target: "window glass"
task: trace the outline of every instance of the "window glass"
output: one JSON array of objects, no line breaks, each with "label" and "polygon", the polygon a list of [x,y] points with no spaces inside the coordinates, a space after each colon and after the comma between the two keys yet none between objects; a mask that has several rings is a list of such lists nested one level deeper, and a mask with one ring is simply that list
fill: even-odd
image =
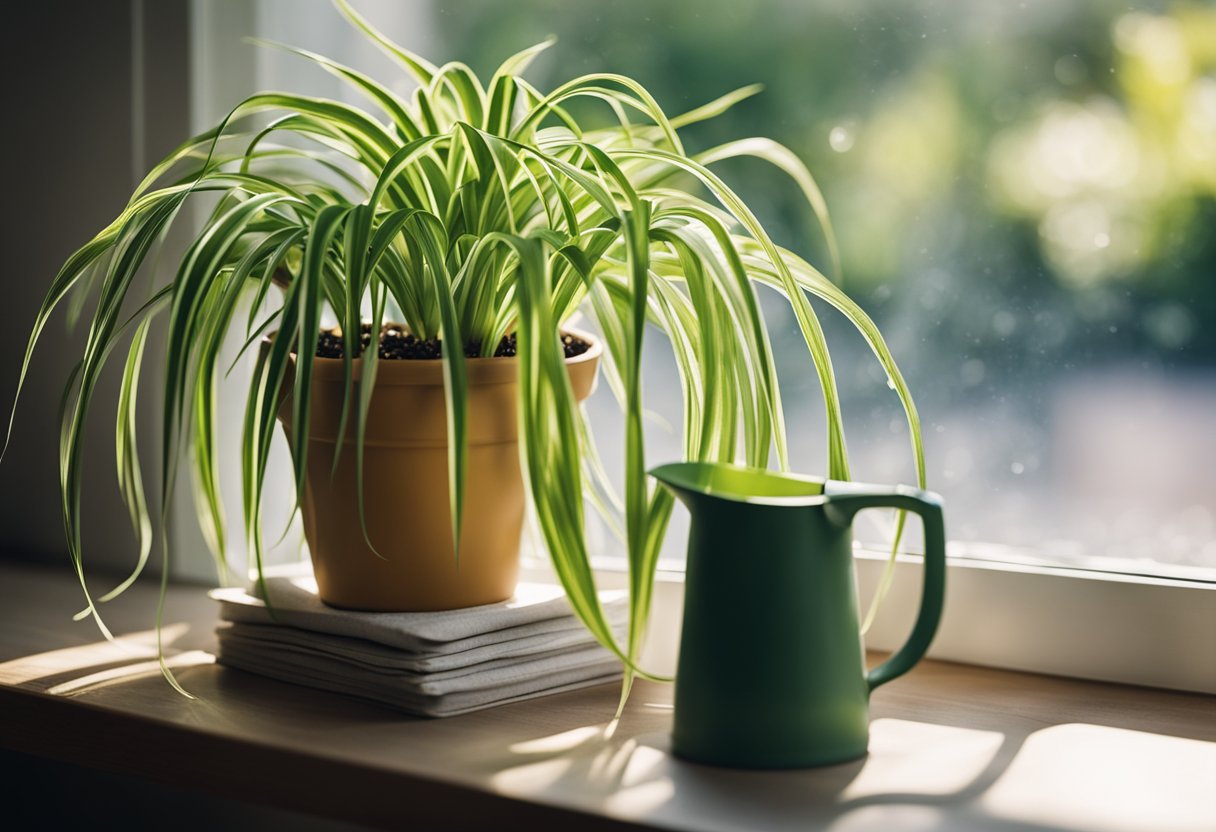
[{"label": "window glass", "polygon": [[[511,3],[441,3],[432,18],[445,53],[484,66],[553,31],[560,41],[534,69],[539,84],[590,71],[626,72],[647,84],[670,113],[688,109],[745,83],[762,82],[766,90],[716,121],[689,131],[689,145],[704,147],[748,134],[770,135],[789,145],[810,164],[827,196],[841,242],[844,286],[878,320],[917,396],[926,436],[930,485],[948,499],[952,538],[971,554],[1094,564],[1093,558],[1117,558],[1116,568],[1148,572],[1216,565],[1216,150],[1216,9],[1209,5],[1054,2],[976,3],[943,0],[818,3],[711,0],[688,3],[617,2],[575,7],[553,0],[517,0]],[[884,374],[846,325],[824,310],[848,421],[854,477],[879,481],[912,479],[905,426]],[[819,391],[791,316],[770,302],[796,467],[822,472],[826,457]],[[795,190],[757,162],[724,170],[784,241],[823,265],[822,248]],[[679,425],[669,367],[659,362],[651,379],[652,460],[679,455],[675,432],[665,439],[660,417]],[[596,411],[602,442],[615,423]]]},{"label": "window glass", "polygon": [[[1216,14],[1207,3],[1133,4],[1109,2],[910,0],[699,0],[693,3],[462,0],[421,5],[411,26],[372,3],[367,14],[433,59],[460,58],[485,73],[507,55],[555,33],[559,40],[528,73],[541,89],[577,74],[607,70],[637,77],[672,115],[755,81],[766,88],[721,118],[686,130],[687,145],[699,149],[747,135],[769,135],[791,147],[810,165],[826,195],[841,244],[844,288],[878,321],[918,400],[929,462],[929,486],[945,495],[955,551],[977,556],[1106,567],[1135,572],[1206,576],[1216,564]],[[906,426],[883,373],[846,322],[822,309],[845,407],[854,478],[872,481],[913,481]],[[774,297],[765,301],[779,356],[795,468],[812,474],[826,467],[820,391],[791,316]],[[777,239],[826,269],[823,242],[795,188],[761,163],[740,163],[721,172],[756,208]],[[648,384],[650,463],[680,456],[674,366],[655,342]],[[607,390],[592,400],[593,423],[610,460],[620,428]],[[865,541],[882,546],[891,523],[864,531]],[[676,522],[667,554],[678,558],[684,542]]]}]

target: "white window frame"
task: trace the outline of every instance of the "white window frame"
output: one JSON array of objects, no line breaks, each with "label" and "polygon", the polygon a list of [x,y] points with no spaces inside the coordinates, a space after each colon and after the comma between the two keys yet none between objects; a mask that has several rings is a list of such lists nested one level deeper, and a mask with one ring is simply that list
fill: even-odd
[{"label": "white window frame", "polygon": [[[1070,568],[1003,563],[953,556],[948,557],[946,601],[940,627],[927,656],[935,659],[1046,674],[1216,694],[1216,583],[1127,575]],[[891,652],[904,643],[917,613],[923,567],[920,555],[899,555],[894,580],[865,642],[868,649]],[[675,671],[683,606],[684,574],[678,570],[659,571],[643,665],[649,670],[668,676]],[[890,554],[858,548],[855,559],[859,598],[864,610],[880,582]],[[600,588],[625,588],[628,582],[623,563],[597,562],[596,575]],[[527,580],[555,580],[548,564],[532,559],[524,569]]]}]

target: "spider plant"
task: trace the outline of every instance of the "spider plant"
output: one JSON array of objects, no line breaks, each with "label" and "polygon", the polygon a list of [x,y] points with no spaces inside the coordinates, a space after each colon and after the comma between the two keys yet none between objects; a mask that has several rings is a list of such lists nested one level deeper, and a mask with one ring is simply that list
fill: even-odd
[{"label": "spider plant", "polygon": [[[234,331],[253,352],[265,332],[277,330],[269,349],[260,352],[246,396],[242,436],[243,529],[260,576],[263,550],[261,507],[277,407],[290,394],[294,475],[300,490],[306,463],[313,358],[324,309],[349,333],[396,318],[418,337],[475,345],[488,357],[505,334],[515,333],[520,364],[518,409],[524,474],[540,532],[574,610],[596,638],[620,657],[633,680],[650,607],[654,573],[673,498],[648,480],[643,443],[643,339],[667,338],[677,359],[683,398],[683,448],[686,459],[788,467],[787,438],[773,354],[755,287],[767,285],[783,295],[792,309],[820,383],[827,416],[828,476],[850,477],[840,404],[827,344],[809,295],[837,308],[867,339],[906,411],[918,477],[925,479],[919,422],[909,391],[875,324],[818,268],[773,242],[751,209],[713,170],[721,160],[751,156],[778,166],[801,189],[828,242],[830,272],[837,270],[834,238],[824,201],[812,176],[792,152],[765,138],[744,139],[693,154],[684,150],[680,129],[715,116],[758,90],[748,87],[671,118],[642,85],[620,74],[591,73],[543,93],[520,76],[547,42],[509,57],[485,83],[461,62],[437,66],[389,41],[345,1],[335,0],[342,14],[417,83],[410,97],[320,55],[283,46],[352,85],[368,99],[368,108],[294,94],[266,91],[241,101],[219,125],[185,142],[149,172],[115,220],[69,258],[55,277],[34,323],[20,379],[53,311],[72,295],[88,316],[88,341],[64,392],[60,459],[62,507],[68,545],[90,615],[105,629],[98,607],[135,581],[149,557],[154,536],[134,430],[138,383],[153,319],[164,318],[160,494],[167,505],[181,451],[189,447],[200,520],[222,569],[228,537],[218,482],[216,398],[221,346]],[[118,482],[140,545],[131,576],[97,598],[86,587],[80,521],[82,432],[100,376],[119,347],[125,348],[116,435]],[[558,334],[577,309],[594,321],[605,343],[605,377],[624,414],[624,495],[614,495],[570,390]],[[589,504],[617,520],[628,556],[631,618],[622,642],[613,632],[597,599],[584,532],[585,493]],[[442,350],[448,422],[450,503],[458,553],[466,452],[466,382],[464,350]],[[135,276],[187,202],[201,199],[214,205],[164,287],[150,289]],[[357,355],[356,338],[347,338],[342,359],[348,383],[341,424],[353,426],[361,472],[364,425],[376,380],[377,350]],[[602,103],[612,126],[587,129],[569,110],[577,98]]]}]

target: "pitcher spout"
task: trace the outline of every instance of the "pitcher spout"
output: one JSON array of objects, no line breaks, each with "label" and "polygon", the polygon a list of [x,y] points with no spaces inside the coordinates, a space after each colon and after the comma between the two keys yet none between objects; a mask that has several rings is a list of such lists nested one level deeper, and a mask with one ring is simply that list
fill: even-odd
[{"label": "pitcher spout", "polygon": [[824,483],[821,479],[723,463],[701,462],[684,462],[664,465],[652,469],[649,473],[689,507],[704,498],[743,503],[796,506],[816,504],[823,501]]},{"label": "pitcher spout", "polygon": [[648,473],[670,491],[678,499],[691,508],[696,498],[705,494],[708,483],[700,463],[674,463],[662,465],[652,469]]}]

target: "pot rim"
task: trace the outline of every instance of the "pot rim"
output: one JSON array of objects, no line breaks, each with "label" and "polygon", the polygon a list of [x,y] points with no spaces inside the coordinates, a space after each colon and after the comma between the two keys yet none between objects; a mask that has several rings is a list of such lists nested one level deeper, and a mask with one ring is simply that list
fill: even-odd
[{"label": "pot rim", "polygon": [[[376,383],[391,385],[444,385],[443,361],[438,359],[382,359],[377,361]],[[469,384],[496,384],[513,383],[518,379],[518,356],[465,358],[465,367]],[[603,354],[603,340],[586,331],[573,327],[562,327],[560,332],[574,336],[587,343],[590,347],[580,355],[564,359],[565,366],[572,369],[580,365],[597,362]],[[313,376],[314,380],[342,382],[344,359],[313,356]],[[352,379],[360,379],[363,362],[361,358],[354,358],[352,364]],[[278,330],[267,333],[262,340],[263,348],[268,346]],[[290,358],[294,364],[297,354],[293,352]]]}]

